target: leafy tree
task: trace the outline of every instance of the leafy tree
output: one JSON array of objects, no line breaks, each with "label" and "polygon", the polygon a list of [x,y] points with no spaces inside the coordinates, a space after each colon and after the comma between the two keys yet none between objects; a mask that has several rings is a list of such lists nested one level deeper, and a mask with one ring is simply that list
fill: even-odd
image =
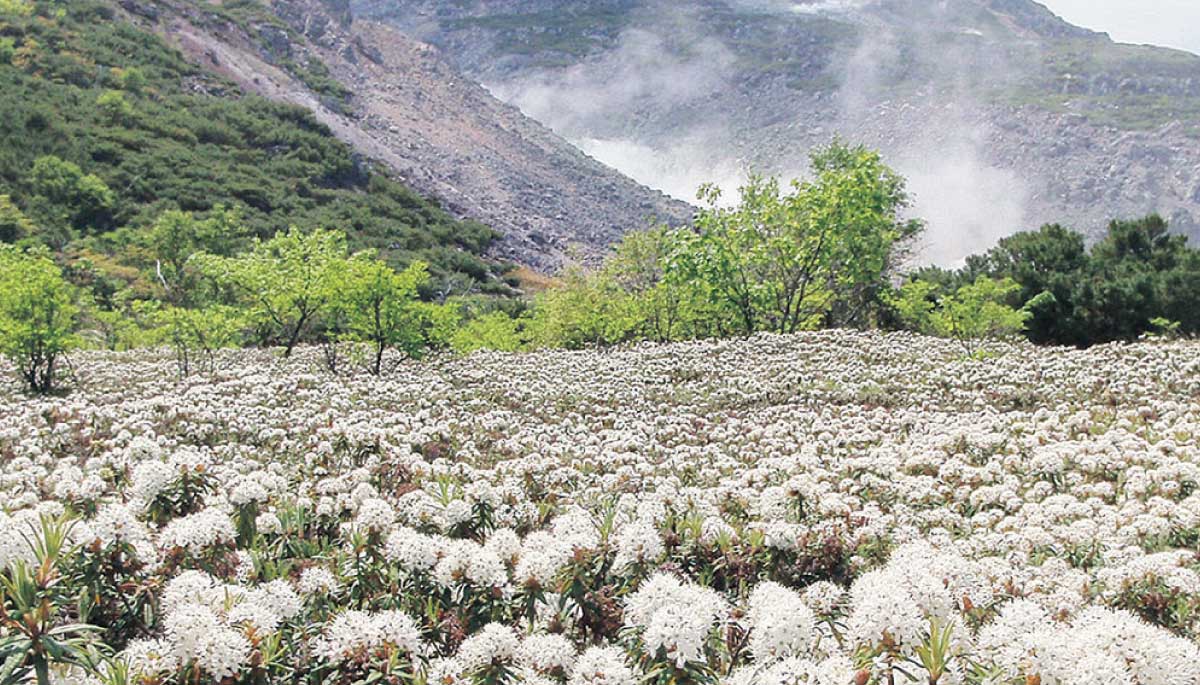
[{"label": "leafy tree", "polygon": [[4,37],[0,37],[0,65],[6,65],[11,63],[16,53],[16,46],[15,42],[12,38]]},{"label": "leafy tree", "polygon": [[31,0],[0,0],[0,15],[21,16],[28,16],[32,14],[34,8]]},{"label": "leafy tree", "polygon": [[1011,279],[994,279],[981,277],[974,282],[943,295],[936,284],[922,280],[914,280],[902,286],[894,303],[902,319],[912,328],[923,333],[957,340],[968,354],[975,354],[980,342],[987,339],[1008,337],[1021,332],[1029,316],[1027,311],[1015,309],[1006,303],[1021,287]]},{"label": "leafy tree", "polygon": [[33,234],[36,230],[33,224],[23,212],[13,203],[8,195],[0,195],[0,243],[14,243]]},{"label": "leafy tree", "polygon": [[985,254],[969,258],[963,271],[945,274],[946,281],[962,284],[980,276],[1012,279],[1021,286],[1009,304],[1025,307],[1030,314],[1026,333],[1032,342],[1085,346],[1117,340],[1132,340],[1153,329],[1152,319],[1161,318],[1178,322],[1181,335],[1200,331],[1200,253],[1187,245],[1186,237],[1169,234],[1167,223],[1160,217],[1152,215],[1135,221],[1112,221],[1104,238],[1089,251],[1082,236],[1059,225],[1049,225],[1035,232],[1020,233],[1004,239]]},{"label": "leafy tree", "polygon": [[66,353],[81,344],[75,330],[78,313],[75,290],[64,278],[58,266],[46,254],[22,252],[11,246],[0,246],[0,351],[17,366],[23,380],[30,390],[37,393],[48,393],[54,390],[60,363]]},{"label": "leafy tree", "polygon": [[580,269],[572,269],[564,276],[562,285],[549,289],[536,295],[532,316],[528,325],[531,344],[537,347],[560,347],[578,349],[589,346],[611,345],[635,339],[641,326],[635,311],[635,298],[623,290],[613,279],[602,273],[589,273]]},{"label": "leafy tree", "polygon": [[140,93],[146,88],[148,81],[145,71],[137,67],[130,67],[122,69],[114,69],[114,73],[118,86],[123,90],[132,93]]},{"label": "leafy tree", "polygon": [[720,206],[720,192],[709,185],[699,195],[709,205],[698,215],[695,232],[681,232],[668,266],[670,277],[707,290],[714,304],[746,334],[764,331],[787,333],[818,326],[831,316],[843,322],[859,321],[866,306],[877,301],[904,242],[912,240],[922,228],[919,223],[900,220],[899,214],[908,202],[903,179],[886,167],[875,152],[837,142],[811,157],[815,180],[805,183],[795,182],[785,195],[775,179],[754,178],[740,190],[739,204],[730,208]]},{"label": "leafy tree", "polygon": [[624,237],[604,265],[603,274],[631,298],[629,315],[633,317],[638,338],[663,341],[711,335],[713,320],[717,318],[709,313],[708,290],[703,284],[679,278],[668,278],[669,261],[678,239],[675,229],[664,226],[657,226],[645,231],[632,232]]},{"label": "leafy tree", "polygon": [[96,98],[96,106],[112,126],[125,126],[133,117],[133,107],[127,99],[124,93],[119,90],[106,90]]},{"label": "leafy tree", "polygon": [[[454,334],[460,324],[462,319],[457,302],[449,302],[444,304],[422,301],[413,303],[417,320],[420,326],[421,336],[425,349],[432,350],[444,350],[450,348]],[[423,354],[424,350],[415,349],[411,357],[419,357]]]},{"label": "leafy tree", "polygon": [[370,254],[360,254],[350,261],[343,281],[338,287],[336,307],[345,313],[348,332],[354,340],[371,343],[373,352],[369,370],[376,375],[382,374],[385,351],[396,348],[409,357],[418,357],[429,343],[429,310],[418,301],[419,289],[429,281],[428,265],[418,261],[399,273]]},{"label": "leafy tree", "polygon": [[239,209],[217,205],[204,219],[197,218],[193,213],[171,210],[163,213],[147,234],[148,242],[155,256],[155,279],[163,289],[166,302],[181,306],[193,306],[200,296],[201,275],[196,264],[189,263],[193,256],[202,253],[226,257],[234,255],[245,242],[246,232]]},{"label": "leafy tree", "polygon": [[[45,217],[62,228],[78,231],[111,228],[112,211],[116,203],[116,196],[101,178],[93,174],[85,174],[77,164],[52,156],[42,156],[35,161],[29,175],[29,183],[36,197],[38,206]],[[51,242],[58,243],[63,242],[66,236],[58,236]]]},{"label": "leafy tree", "polygon": [[181,377],[190,375],[198,362],[203,364],[202,370],[211,373],[216,368],[216,353],[221,349],[235,347],[239,344],[244,324],[242,313],[237,308],[218,304],[211,304],[202,308],[191,309],[169,305],[164,307],[151,305],[142,313],[148,316],[158,337],[175,351],[177,364]]},{"label": "leafy tree", "polygon": [[[596,345],[610,345],[633,340],[666,341],[711,335],[730,329],[706,283],[699,278],[685,278],[672,271],[684,257],[681,253],[691,236],[663,226],[627,234],[600,268],[590,271],[580,268],[572,268],[556,283],[535,297],[531,315],[519,324],[496,317],[480,322],[475,333],[500,334],[503,328],[517,326],[523,340],[536,346],[577,348]],[[464,342],[460,346],[472,349],[473,344]],[[511,341],[505,347],[515,346]]]},{"label": "leafy tree", "polygon": [[732,208],[720,207],[720,190],[708,185],[699,195],[709,206],[697,216],[695,233],[682,233],[668,269],[674,281],[696,288],[708,287],[714,306],[727,312],[741,333],[750,334],[760,331],[790,332],[815,326],[829,307],[833,295],[827,290],[825,241],[832,232],[832,226],[817,226],[812,223],[798,184],[791,195],[782,196],[777,179],[754,178],[740,190],[740,203]]},{"label": "leafy tree", "polygon": [[160,331],[151,319],[160,307],[157,302],[143,300],[131,302],[129,306],[115,309],[104,309],[93,307],[85,309],[86,317],[86,329],[90,335],[93,346],[112,351],[124,351],[161,345],[164,341]]},{"label": "leafy tree", "polygon": [[105,90],[97,99],[96,104],[98,108],[111,124],[118,125],[123,125],[133,117],[135,111],[133,105],[128,102],[124,93],[118,90]]},{"label": "leafy tree", "polygon": [[833,326],[860,326],[872,323],[883,297],[890,289],[890,278],[910,258],[917,240],[925,227],[922,221],[900,216],[911,205],[904,178],[885,164],[879,153],[862,146],[850,146],[838,140],[829,146],[816,151],[811,157],[811,167],[815,180],[802,186],[808,197],[809,212],[814,225],[833,228],[834,233],[826,243],[828,251],[827,288],[835,295],[825,324]]},{"label": "leafy tree", "polygon": [[1021,286],[1015,297],[1016,303],[1029,303],[1041,295],[1037,305],[1029,308],[1031,316],[1027,324],[1027,335],[1034,343],[1075,342],[1080,328],[1073,302],[1081,275],[1089,267],[1089,258],[1083,236],[1058,224],[1050,224],[1035,232],[1023,232],[1002,239],[997,246],[983,255],[969,257],[959,282],[970,282],[982,275],[997,278],[1011,278]]},{"label": "leafy tree", "polygon": [[284,356],[288,357],[310,328],[330,304],[338,288],[344,284],[348,270],[347,248],[344,233],[320,230],[308,233],[293,229],[265,241],[256,241],[248,252],[234,257],[200,254],[193,257],[201,270],[222,285],[233,289],[248,305],[248,319],[266,333],[267,339],[280,342],[284,347]]}]

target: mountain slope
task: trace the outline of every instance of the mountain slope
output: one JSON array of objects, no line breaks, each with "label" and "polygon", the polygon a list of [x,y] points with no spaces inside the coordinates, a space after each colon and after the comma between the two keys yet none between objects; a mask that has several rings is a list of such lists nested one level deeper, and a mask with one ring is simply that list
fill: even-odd
[{"label": "mountain slope", "polygon": [[[483,221],[503,235],[494,247],[495,254],[551,271],[577,255],[584,258],[597,255],[620,234],[645,225],[653,217],[677,224],[690,218],[690,207],[635,183],[585,155],[548,130],[497,99],[442,61],[433,49],[382,25],[355,21],[342,0],[277,0],[267,5],[248,0],[215,6],[196,1],[158,0],[159,13],[152,25],[194,60],[269,99],[300,105],[361,153],[394,169],[405,183],[440,200],[454,215]],[[294,65],[321,64],[324,82],[336,84],[338,98],[318,91]]]},{"label": "mountain slope", "polygon": [[[0,230],[0,239],[38,241],[60,250],[72,266],[72,272],[104,299],[122,290],[143,298],[156,286],[149,230],[165,210],[178,209],[206,216],[222,205],[238,211],[237,226],[252,236],[267,236],[293,225],[303,228],[330,227],[346,230],[354,248],[375,248],[398,261],[428,260],[437,278],[474,281],[475,285],[502,290],[497,265],[481,257],[496,235],[480,224],[457,221],[435,203],[419,195],[337,139],[306,110],[246,94],[230,82],[192,64],[156,36],[129,23],[116,3],[86,0],[11,3],[18,10],[0,13],[0,197],[0,213],[16,229]],[[159,14],[151,5],[121,3],[151,16]]]},{"label": "mountain slope", "polygon": [[1159,211],[1171,218],[1176,229],[1200,235],[1200,57],[1172,50],[1114,44],[1107,36],[1072,26],[1032,0],[682,0],[519,0],[440,2],[433,0],[353,0],[355,10],[440,46],[466,73],[603,161],[677,196],[688,197],[701,180],[734,184],[749,169],[790,175],[803,168],[807,151],[838,133],[880,148],[911,180],[919,213],[932,221],[930,258],[950,262],[1010,231],[1058,220],[1095,233],[1112,217]]}]

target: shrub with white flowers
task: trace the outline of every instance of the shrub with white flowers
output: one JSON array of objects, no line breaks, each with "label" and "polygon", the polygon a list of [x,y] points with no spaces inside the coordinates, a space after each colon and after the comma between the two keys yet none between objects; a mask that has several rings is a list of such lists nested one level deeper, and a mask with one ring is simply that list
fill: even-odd
[{"label": "shrub with white flowers", "polygon": [[998,342],[977,358],[963,358],[952,343],[905,334],[831,331],[587,352],[487,353],[408,364],[386,377],[326,376],[313,349],[280,360],[252,351],[231,352],[220,374],[178,382],[169,353],[78,354],[78,390],[69,398],[0,396],[0,669],[3,678],[114,685],[719,685],[1197,685],[1200,670],[1200,344],[1183,341],[1061,350]]}]

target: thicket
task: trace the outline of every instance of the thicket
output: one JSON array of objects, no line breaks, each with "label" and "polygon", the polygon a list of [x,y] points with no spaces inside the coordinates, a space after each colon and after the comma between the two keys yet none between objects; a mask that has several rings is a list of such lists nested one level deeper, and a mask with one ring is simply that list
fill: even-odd
[{"label": "thicket", "polygon": [[1179,336],[1196,333],[1200,258],[1157,217],[1113,223],[1105,239],[1088,250],[1081,235],[1056,226],[1012,236],[955,271],[929,268],[901,278],[899,268],[921,225],[899,218],[906,201],[902,182],[870,151],[836,144],[814,156],[814,180],[783,191],[774,180],[756,179],[743,189],[737,206],[720,206],[714,193],[692,229],[655,228],[627,235],[600,269],[569,271],[559,284],[526,301],[459,297],[437,304],[420,299],[431,275],[422,261],[398,271],[369,250],[353,252],[343,232],[289,230],[267,239],[247,238],[236,211],[221,210],[204,219],[180,211],[163,214],[148,235],[162,253],[155,274],[161,295],[116,312],[99,307],[88,291],[73,286],[45,248],[6,247],[0,254],[0,341],[30,389],[43,393],[55,389],[55,371],[67,351],[86,344],[117,349],[165,344],[175,350],[181,374],[214,369],[219,349],[244,345],[279,346],[287,357],[300,342],[320,344],[328,370],[338,373],[355,366],[380,375],[394,364],[436,350],[568,348],[805,330],[832,326],[903,327],[957,340],[967,354],[979,354],[983,340],[1025,335],[1035,342],[1083,344],[1132,339],[1149,332]]},{"label": "thicket", "polygon": [[[147,346],[168,346],[175,351],[181,375],[213,370],[218,350],[244,345],[280,346],[287,357],[301,341],[324,345],[329,369],[337,373],[350,363],[359,363],[373,374],[385,373],[387,360],[420,357],[429,349],[450,348],[460,320],[458,303],[438,304],[422,301],[419,293],[431,280],[427,263],[416,261],[399,272],[370,250],[351,253],[344,233],[320,230],[306,233],[293,229],[266,240],[255,239],[242,253],[224,255],[199,249],[159,272],[167,299],[137,301],[124,313],[100,309],[86,291],[71,284],[45,248],[23,249],[0,245],[0,351],[17,367],[28,390],[40,393],[56,390],[56,372],[66,352],[87,345],[123,349]],[[159,225],[166,235],[187,236],[211,230],[208,223],[187,215],[166,215]]]},{"label": "thicket", "polygon": [[1112,222],[1103,238],[1089,247],[1082,234],[1056,224],[1010,236],[986,253],[970,257],[960,269],[925,268],[907,272],[905,261],[921,225],[899,219],[907,202],[903,182],[870,151],[837,143],[814,155],[812,182],[796,184],[785,193],[773,179],[752,179],[733,208],[721,206],[711,188],[704,197],[711,202],[690,229],[658,228],[628,235],[599,269],[566,273],[560,285],[537,296],[529,309],[514,318],[495,311],[473,321],[458,332],[454,345],[461,350],[599,346],[646,340],[666,341],[831,327],[900,328],[957,340],[968,355],[979,354],[983,341],[1023,336],[1034,343],[1085,347],[1147,336],[1174,337],[1200,334],[1200,253],[1158,216]]},{"label": "thicket", "polygon": [[1084,347],[1116,341],[1131,341],[1147,334],[1172,335],[1194,335],[1200,332],[1200,250],[1190,247],[1185,236],[1170,234],[1168,223],[1156,214],[1139,219],[1112,221],[1103,238],[1089,248],[1082,234],[1057,224],[1003,238],[991,251],[968,258],[964,267],[956,270],[929,268],[915,274],[912,280],[926,284],[931,298],[959,289],[982,278],[1007,280],[1015,285],[1004,296],[1005,303],[1029,313],[1022,330],[1033,343]]},{"label": "thicket", "polygon": [[[776,179],[754,178],[741,190],[737,204],[725,206],[716,187],[705,187],[699,195],[706,205],[690,229],[657,228],[627,236],[599,270],[567,273],[563,285],[540,294],[516,332],[520,342],[535,346],[577,347],[647,340],[666,341],[772,332],[787,333],[827,326],[871,326],[883,323],[890,280],[922,229],[922,223],[901,218],[909,200],[903,179],[883,163],[878,153],[838,141],[812,155],[811,181],[794,182],[785,190]],[[495,340],[502,333],[500,319],[491,319],[480,332]]]},{"label": "thicket", "polygon": [[[338,371],[358,356],[371,373],[384,373],[387,359],[415,358],[432,348],[517,350],[524,347],[577,347],[643,340],[662,341],[771,331],[785,333],[827,325],[877,325],[881,318],[890,277],[922,225],[899,218],[907,202],[903,180],[883,164],[877,153],[838,142],[813,155],[813,180],[782,189],[775,179],[755,179],[742,190],[736,206],[724,207],[715,188],[704,189],[707,204],[692,229],[657,228],[628,236],[600,270],[568,272],[563,286],[544,291],[513,318],[501,302],[452,298],[440,304],[421,300],[432,275],[420,260],[399,271],[380,259],[374,250],[353,250],[346,234],[337,231],[289,229],[266,239],[252,235],[240,210],[216,206],[206,216],[167,210],[142,235],[142,244],[155,263],[146,296],[119,310],[104,307],[92,291],[74,288],[60,275],[61,287],[85,313],[79,327],[91,332],[92,343],[116,349],[155,344],[174,347],[184,374],[213,365],[218,348],[242,344],[281,346],[286,357],[301,341],[321,344],[330,370]],[[27,252],[24,261],[46,259]]]}]

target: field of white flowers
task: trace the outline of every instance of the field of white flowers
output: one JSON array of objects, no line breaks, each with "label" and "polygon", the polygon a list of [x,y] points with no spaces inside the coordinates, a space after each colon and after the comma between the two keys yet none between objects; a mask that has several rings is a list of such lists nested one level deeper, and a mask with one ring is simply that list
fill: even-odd
[{"label": "field of white flowers", "polygon": [[899,334],[829,332],[579,353],[489,354],[411,364],[386,377],[326,375],[314,349],[284,363],[263,352],[229,352],[216,375],[177,381],[171,357],[152,353],[77,355],[73,395],[33,400],[0,390],[0,574],[8,586],[0,645],[12,683],[37,675],[24,651],[40,639],[48,661],[73,659],[100,672],[51,665],[50,681],[129,683],[355,683],[595,685],[671,684],[1198,685],[1200,677],[1200,344],[1155,343],[1077,351],[998,345],[983,359],[964,359],[953,343]]}]

